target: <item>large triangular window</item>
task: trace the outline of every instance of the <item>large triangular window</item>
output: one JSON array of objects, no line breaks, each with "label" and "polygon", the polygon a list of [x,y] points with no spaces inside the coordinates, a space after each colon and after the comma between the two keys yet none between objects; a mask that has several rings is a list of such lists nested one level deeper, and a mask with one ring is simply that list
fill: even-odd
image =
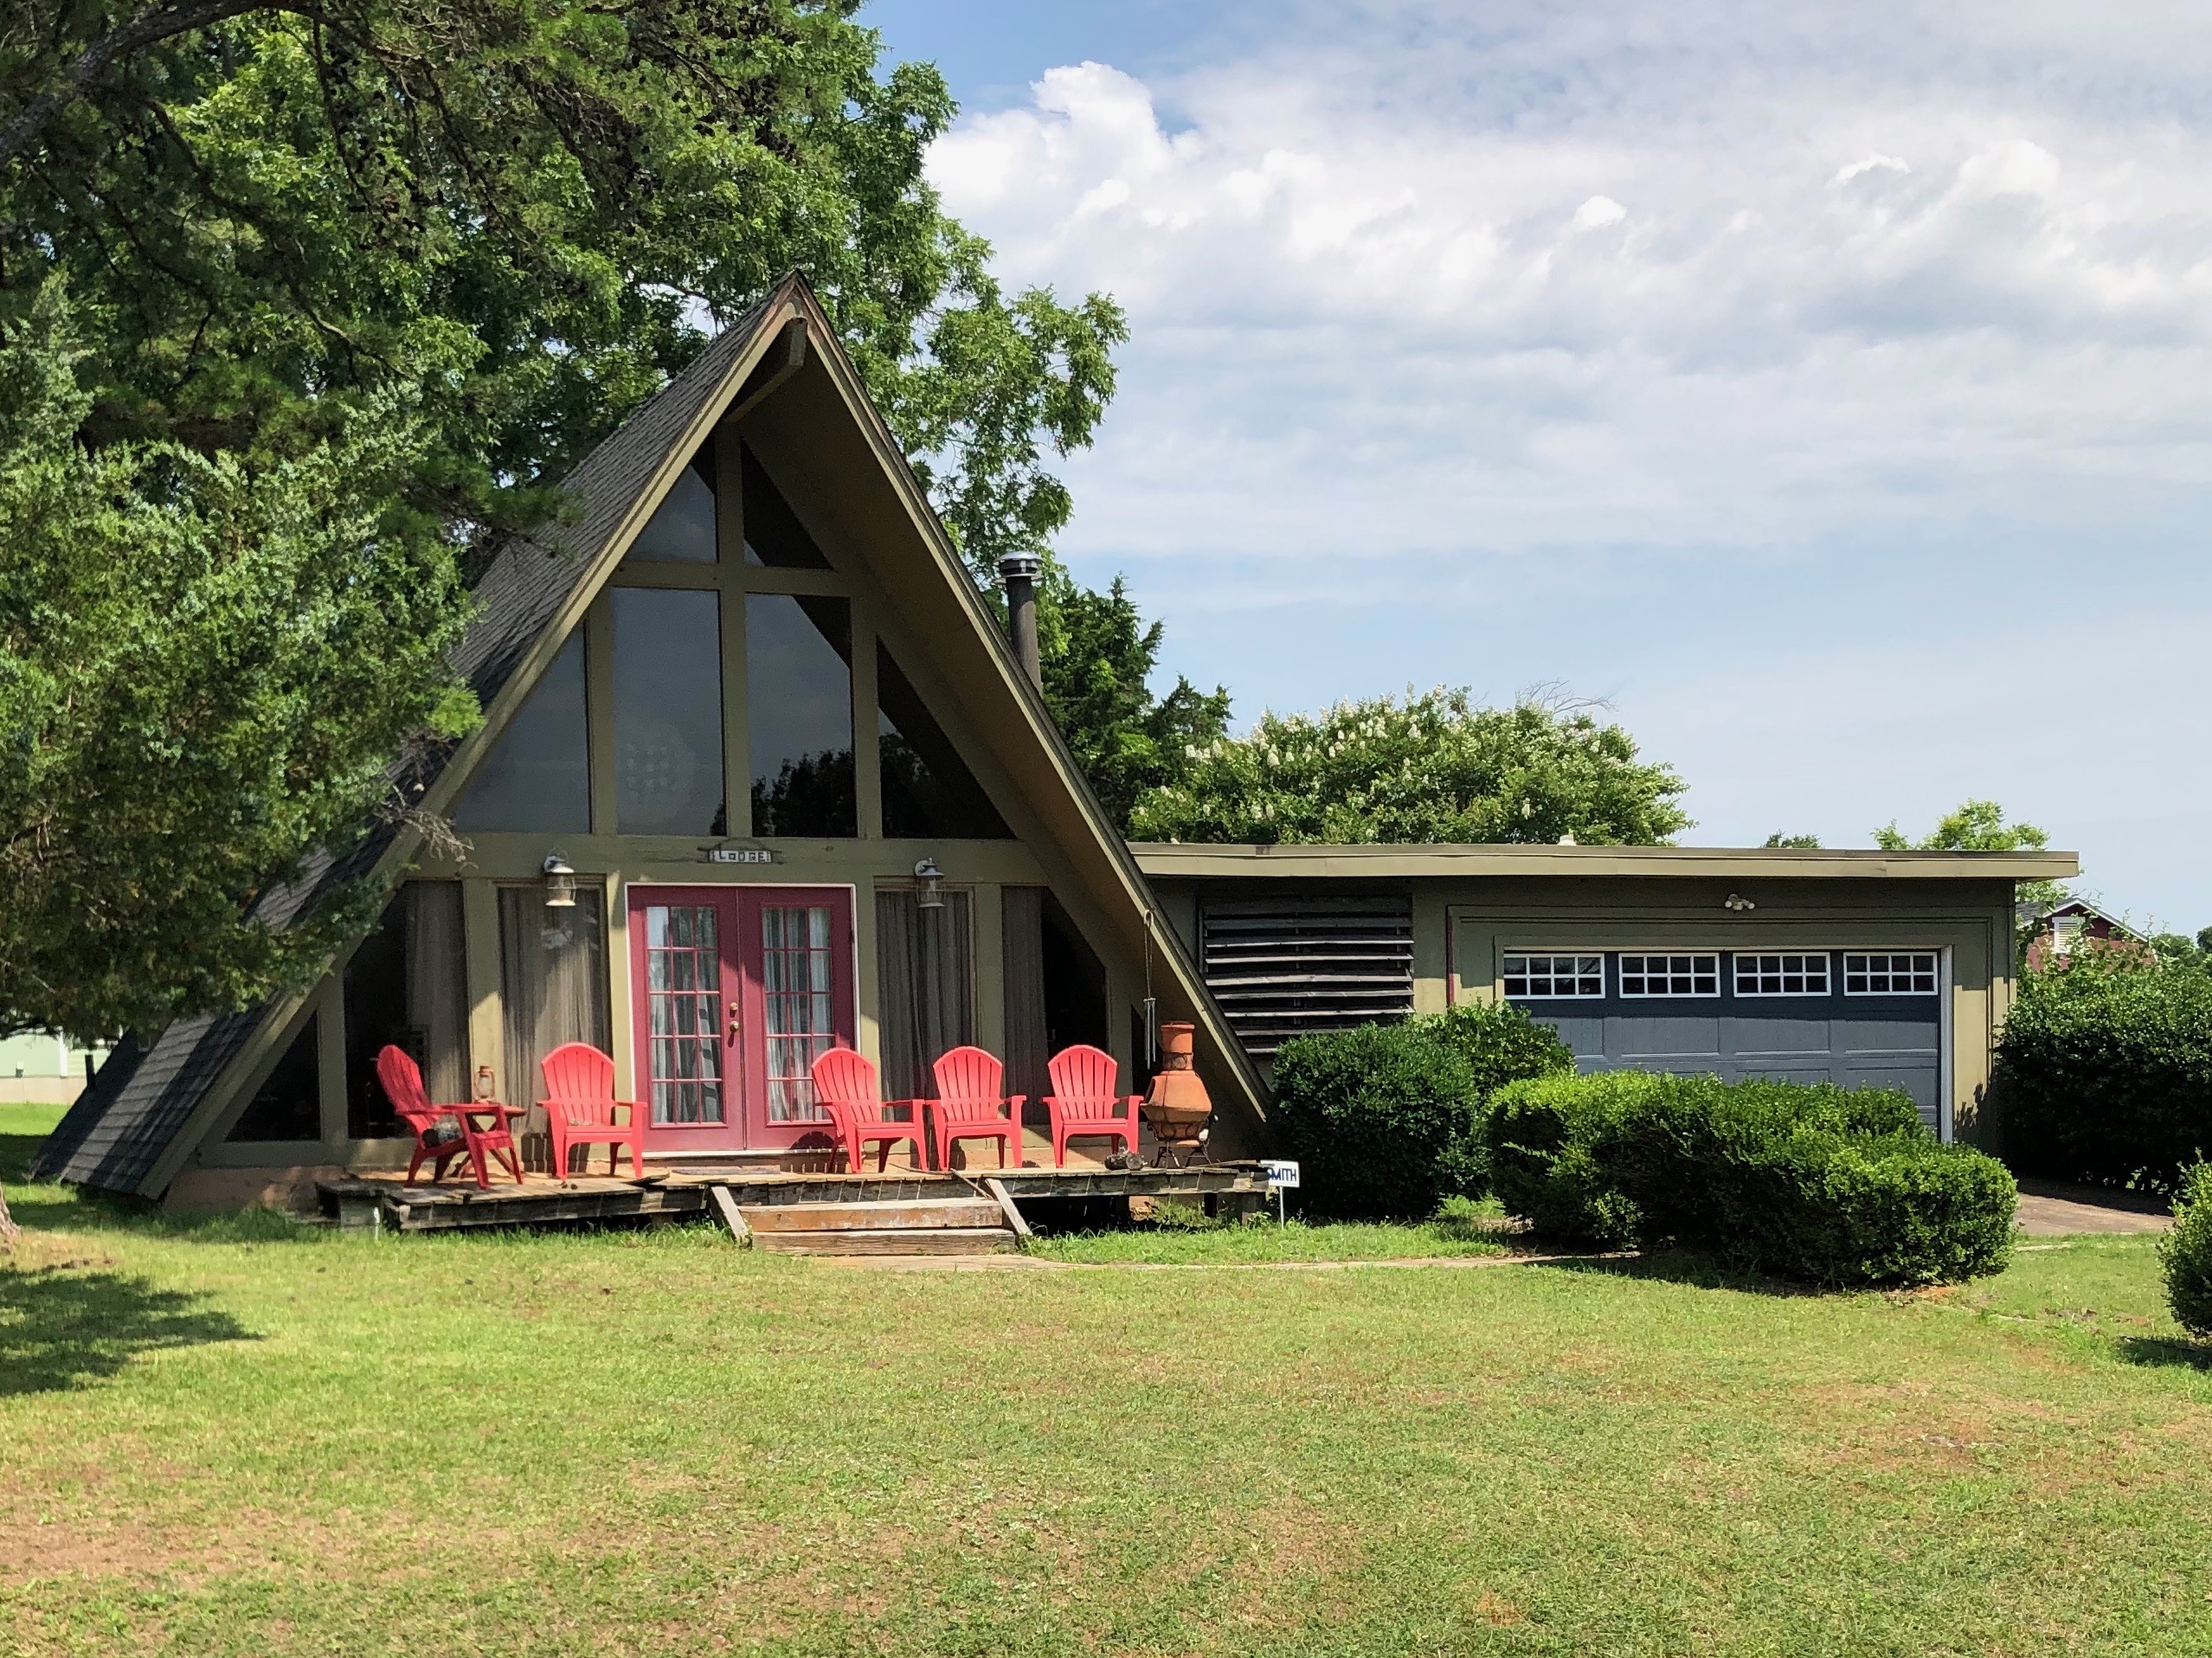
[{"label": "large triangular window", "polygon": [[714,563],[718,558],[713,445],[710,440],[683,471],[631,549],[628,559],[648,562]]},{"label": "large triangular window", "polygon": [[852,837],[858,834],[851,668],[852,635],[849,601],[840,598],[755,593],[746,598],[749,738],[752,774],[750,793],[753,834],[766,837]]},{"label": "large triangular window", "polygon": [[775,482],[749,447],[741,446],[744,520],[744,562],[754,567],[820,570],[832,568]]},{"label": "large triangular window", "polygon": [[453,813],[456,826],[467,832],[586,832],[590,829],[588,736],[583,630],[580,627],[566,642],[466,785]]},{"label": "large triangular window", "polygon": [[878,646],[878,722],[883,832],[889,839],[1009,839],[1012,835],[981,787],[891,655]]}]

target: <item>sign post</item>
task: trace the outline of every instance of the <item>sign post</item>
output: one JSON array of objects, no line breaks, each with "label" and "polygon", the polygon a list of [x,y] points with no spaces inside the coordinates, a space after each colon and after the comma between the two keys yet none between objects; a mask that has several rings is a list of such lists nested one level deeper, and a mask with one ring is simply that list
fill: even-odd
[{"label": "sign post", "polygon": [[1300,1187],[1300,1164],[1294,1160],[1263,1160],[1259,1166],[1263,1178],[1276,1199],[1279,1226],[1286,1224],[1283,1192]]}]

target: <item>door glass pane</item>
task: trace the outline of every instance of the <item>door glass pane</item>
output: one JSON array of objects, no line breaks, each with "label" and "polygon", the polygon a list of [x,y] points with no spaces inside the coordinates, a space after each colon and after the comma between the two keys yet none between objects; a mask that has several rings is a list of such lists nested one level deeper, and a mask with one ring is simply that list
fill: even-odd
[{"label": "door glass pane", "polygon": [[567,641],[466,785],[453,813],[456,826],[464,832],[587,832],[590,830],[583,631],[580,628]]},{"label": "door glass pane", "polygon": [[754,833],[760,836],[851,837],[857,834],[848,609],[844,600],[756,594],[747,598],[748,709]]},{"label": "door glass pane", "polygon": [[833,1004],[831,911],[826,906],[768,906],[762,910],[762,983],[765,999],[768,1116],[770,1121],[826,1121],[827,1115],[817,1105],[810,1072],[814,1059],[835,1044]]},{"label": "door glass pane", "polygon": [[617,829],[626,834],[725,834],[723,778],[718,597],[712,592],[617,588],[612,594]]},{"label": "door glass pane", "polygon": [[1009,832],[970,770],[887,651],[878,646],[878,719],[883,835],[888,838],[1009,838]]},{"label": "door glass pane", "polygon": [[632,548],[627,558],[645,562],[716,562],[717,556],[716,500],[712,475],[712,450],[711,442],[682,472]]},{"label": "door glass pane", "polygon": [[725,1116],[718,919],[715,905],[649,905],[645,909],[650,1108],[654,1126],[721,1123]]}]

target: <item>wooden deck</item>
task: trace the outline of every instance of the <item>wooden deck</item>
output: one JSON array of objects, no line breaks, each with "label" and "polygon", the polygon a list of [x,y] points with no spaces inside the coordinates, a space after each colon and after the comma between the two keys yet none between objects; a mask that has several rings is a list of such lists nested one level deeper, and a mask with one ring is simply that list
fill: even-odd
[{"label": "wooden deck", "polygon": [[1224,1197],[1257,1198],[1268,1191],[1256,1162],[1226,1162],[1182,1168],[1107,1169],[1102,1166],[975,1170],[953,1173],[892,1170],[882,1174],[837,1174],[741,1168],[672,1168],[634,1180],[603,1176],[554,1177],[532,1173],[523,1185],[497,1179],[487,1191],[460,1179],[408,1186],[398,1175],[318,1182],[324,1210],[348,1228],[421,1231],[487,1226],[554,1226],[601,1221],[690,1217],[709,1212],[711,1187],[723,1186],[738,1205],[916,1201],[981,1194],[984,1180],[998,1180],[1014,1200]]}]

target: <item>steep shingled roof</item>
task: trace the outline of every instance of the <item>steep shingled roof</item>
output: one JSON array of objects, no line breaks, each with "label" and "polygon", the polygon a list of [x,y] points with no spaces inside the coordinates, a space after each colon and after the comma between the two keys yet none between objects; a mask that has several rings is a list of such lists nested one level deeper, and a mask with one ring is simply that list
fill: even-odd
[{"label": "steep shingled roof", "polygon": [[[473,591],[479,608],[455,652],[454,666],[487,707],[573,594],[672,447],[719,389],[788,286],[788,280],[717,335],[692,364],[593,450],[564,481],[576,516],[526,537],[510,537],[494,554]],[[139,1192],[205,1095],[269,1014],[273,1003],[241,1012],[196,1015],[174,1021],[144,1044],[129,1038],[113,1051],[41,1148],[30,1167],[34,1176],[124,1192]],[[293,924],[337,881],[371,871],[392,844],[395,832],[388,827],[374,831],[341,860],[318,852],[294,882],[273,890],[256,907],[256,914],[278,929]]]}]

